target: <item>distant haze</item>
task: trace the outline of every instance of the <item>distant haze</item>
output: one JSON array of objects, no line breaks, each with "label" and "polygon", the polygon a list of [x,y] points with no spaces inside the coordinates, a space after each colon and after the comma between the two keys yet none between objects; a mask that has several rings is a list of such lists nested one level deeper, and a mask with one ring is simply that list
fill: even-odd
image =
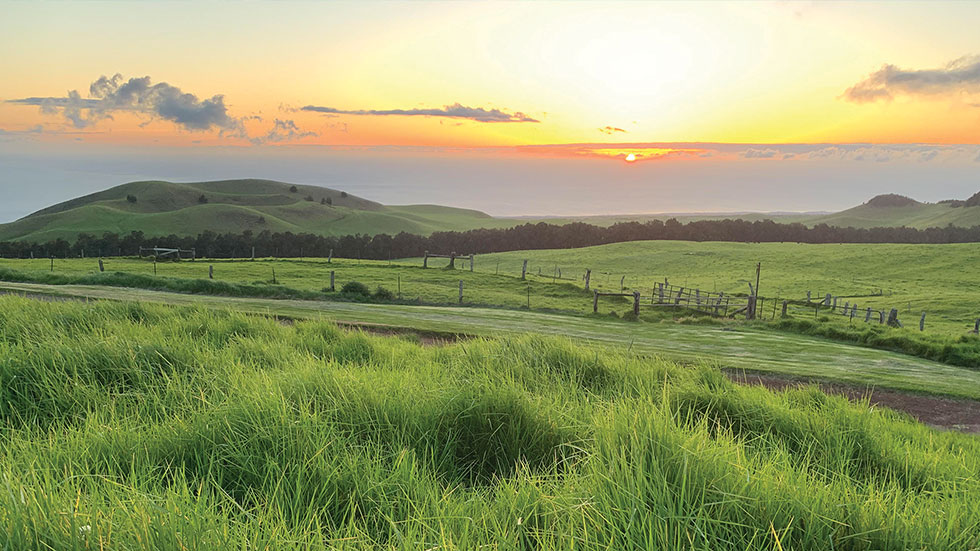
[{"label": "distant haze", "polygon": [[52,204],[129,181],[150,179],[190,181],[252,177],[327,186],[387,204],[429,203],[477,209],[496,216],[540,216],[704,212],[836,211],[848,208],[881,193],[899,193],[924,201],[967,197],[980,190],[977,146],[838,146],[778,145],[757,157],[749,145],[709,144],[702,147],[711,152],[696,161],[669,159],[630,163],[616,159],[529,154],[522,149],[360,148],[334,148],[317,146],[241,147],[129,147],[114,145],[76,144],[72,146],[15,141],[0,142],[0,222],[8,222]]}]

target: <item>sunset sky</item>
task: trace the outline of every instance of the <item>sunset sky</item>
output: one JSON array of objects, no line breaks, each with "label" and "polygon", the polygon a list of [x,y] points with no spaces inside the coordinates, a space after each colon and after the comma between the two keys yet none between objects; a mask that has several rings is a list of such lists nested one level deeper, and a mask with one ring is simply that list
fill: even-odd
[{"label": "sunset sky", "polygon": [[[479,208],[495,214],[587,214],[583,202],[603,212],[843,209],[878,192],[897,191],[928,201],[973,194],[980,184],[980,2],[569,3],[256,3],[3,3],[0,24],[0,156],[0,223],[22,216],[36,208],[137,177],[194,180],[219,177],[261,176],[341,187],[383,202],[432,202]],[[486,187],[531,188],[527,201],[502,201]],[[622,201],[596,199],[617,190],[629,195]],[[762,202],[740,201],[747,193],[765,196]],[[543,200],[565,190],[566,203]]]}]

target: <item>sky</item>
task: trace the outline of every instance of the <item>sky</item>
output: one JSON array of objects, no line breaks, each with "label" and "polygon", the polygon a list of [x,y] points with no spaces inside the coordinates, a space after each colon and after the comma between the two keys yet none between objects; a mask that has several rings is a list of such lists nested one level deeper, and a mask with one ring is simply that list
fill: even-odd
[{"label": "sky", "polygon": [[480,209],[495,215],[550,215],[673,212],[814,211],[848,208],[878,193],[898,192],[926,201],[967,197],[980,189],[980,3],[976,2],[513,2],[163,2],[9,2],[0,10],[0,222],[13,220],[52,203],[136,179],[198,180],[255,177],[336,187],[388,204],[437,203]]}]

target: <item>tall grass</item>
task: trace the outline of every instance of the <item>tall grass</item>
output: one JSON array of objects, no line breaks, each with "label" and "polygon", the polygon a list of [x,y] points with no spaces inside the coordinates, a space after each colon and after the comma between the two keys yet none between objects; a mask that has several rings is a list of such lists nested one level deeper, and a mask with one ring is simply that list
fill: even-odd
[{"label": "tall grass", "polygon": [[529,336],[425,348],[406,339],[344,332],[329,323],[314,321],[285,325],[270,319],[220,311],[122,303],[43,303],[0,296],[0,549],[25,549],[739,549],[980,549],[980,441],[971,436],[933,431],[893,412],[879,411],[810,389],[780,393],[733,385],[713,367],[687,368],[659,360],[577,346],[565,340]]}]

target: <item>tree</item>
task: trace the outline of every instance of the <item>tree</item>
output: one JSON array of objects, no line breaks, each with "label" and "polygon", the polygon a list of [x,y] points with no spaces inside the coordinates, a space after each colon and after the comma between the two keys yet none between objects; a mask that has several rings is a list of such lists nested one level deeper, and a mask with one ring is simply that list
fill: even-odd
[{"label": "tree", "polygon": [[126,200],[130,203],[135,203],[137,202],[137,198],[135,195],[129,194],[126,196]]},{"label": "tree", "polygon": [[298,190],[297,186],[293,185],[288,190],[292,193],[297,193],[298,191]]},{"label": "tree", "polygon": [[310,202],[312,202],[314,201],[314,198],[310,195],[307,196],[303,199]]},{"label": "tree", "polygon": [[330,197],[324,199],[326,205],[331,205],[333,204],[332,198],[328,198]]},{"label": "tree", "polygon": [[208,198],[203,194],[202,193],[198,199],[198,201],[200,204],[204,204],[208,203]]}]

